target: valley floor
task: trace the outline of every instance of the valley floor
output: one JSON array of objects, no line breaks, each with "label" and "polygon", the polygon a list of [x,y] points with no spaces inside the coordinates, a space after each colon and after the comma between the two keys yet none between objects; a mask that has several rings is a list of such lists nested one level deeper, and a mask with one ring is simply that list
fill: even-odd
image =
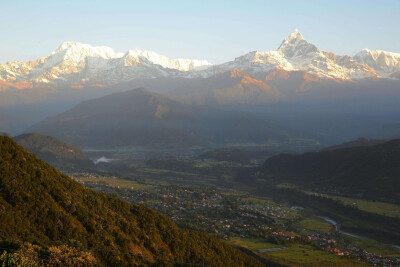
[{"label": "valley floor", "polygon": [[[77,181],[92,189],[117,196],[131,203],[140,204],[152,208],[165,214],[179,225],[186,228],[195,229],[218,237],[235,246],[242,247],[269,261],[288,266],[300,266],[319,265],[323,264],[329,266],[359,266],[367,264],[390,265],[395,266],[400,264],[400,250],[396,248],[368,238],[359,238],[341,233],[331,224],[322,218],[315,209],[291,206],[288,202],[283,201],[279,202],[267,197],[262,197],[235,189],[229,189],[209,184],[210,179],[203,180],[203,184],[198,181],[193,185],[181,185],[181,179],[160,181],[145,179],[125,179],[115,176],[103,175],[96,173],[68,173]],[[158,176],[161,170],[153,170]],[[151,173],[149,168],[144,172]],[[172,177],[173,173],[167,173]],[[400,207],[396,205],[388,207]]]}]

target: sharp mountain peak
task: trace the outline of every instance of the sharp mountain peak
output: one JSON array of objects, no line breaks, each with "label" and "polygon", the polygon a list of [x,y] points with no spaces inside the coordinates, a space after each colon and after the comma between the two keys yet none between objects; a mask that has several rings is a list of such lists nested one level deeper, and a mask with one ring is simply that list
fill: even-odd
[{"label": "sharp mountain peak", "polygon": [[303,36],[302,35],[298,29],[295,29],[285,40],[289,42],[293,40],[304,40]]}]

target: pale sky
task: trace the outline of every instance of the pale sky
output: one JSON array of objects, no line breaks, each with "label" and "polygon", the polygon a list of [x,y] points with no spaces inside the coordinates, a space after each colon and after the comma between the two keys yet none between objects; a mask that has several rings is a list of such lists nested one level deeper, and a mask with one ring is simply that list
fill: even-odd
[{"label": "pale sky", "polygon": [[285,37],[295,29],[299,29],[305,39],[323,50],[352,56],[363,48],[385,50],[400,53],[400,0],[371,0],[323,1],[287,0],[281,1],[237,0],[221,1],[216,0],[178,1],[171,0],[147,1],[99,0],[95,1],[73,0],[64,1],[48,0],[0,0],[0,30],[1,34],[0,49],[0,64],[10,61],[26,61],[42,57],[53,51],[64,41],[76,41],[93,45],[107,45],[119,52],[137,48],[154,51],[172,58],[189,58],[206,59],[213,63],[222,63],[254,50],[264,51],[276,49]]}]

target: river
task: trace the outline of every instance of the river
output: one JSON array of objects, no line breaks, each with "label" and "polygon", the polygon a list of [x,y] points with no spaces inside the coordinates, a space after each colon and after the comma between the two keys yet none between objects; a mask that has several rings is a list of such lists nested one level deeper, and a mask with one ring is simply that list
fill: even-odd
[{"label": "river", "polygon": [[[333,220],[327,217],[321,216],[325,221],[335,226],[337,232],[353,237],[360,238],[368,238],[366,237],[355,234],[340,230],[340,224]],[[399,250],[400,250],[400,246],[391,244],[391,246]]]},{"label": "river", "polygon": [[340,229],[340,224],[333,220],[327,217],[323,217],[322,215],[321,219],[322,218],[327,222],[335,226],[337,232],[350,236],[358,238],[366,238],[366,237],[351,233],[341,230]]}]

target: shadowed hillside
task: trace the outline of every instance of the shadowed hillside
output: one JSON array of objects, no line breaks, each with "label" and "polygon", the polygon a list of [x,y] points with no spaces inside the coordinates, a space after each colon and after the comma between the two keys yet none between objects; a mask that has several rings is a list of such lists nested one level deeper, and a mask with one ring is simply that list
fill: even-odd
[{"label": "shadowed hillside", "polygon": [[400,185],[400,140],[394,140],[385,143],[371,146],[354,147],[302,154],[303,155],[285,154],[279,155],[268,159],[262,167],[265,177],[270,178],[278,182],[288,182],[302,186],[309,189],[318,189],[333,190],[350,194],[359,194],[369,198],[384,198],[393,199],[400,201],[399,191]]},{"label": "shadowed hillside", "polygon": [[26,149],[37,156],[44,161],[53,166],[59,169],[63,169],[78,168],[87,169],[94,168],[93,162],[86,156],[84,152],[77,147],[73,146],[62,141],[54,137],[42,135],[34,133],[26,134],[19,135],[13,138],[14,140]]},{"label": "shadowed hillside", "polygon": [[357,140],[351,141],[336,145],[328,147],[323,150],[327,150],[330,151],[332,150],[348,148],[355,147],[360,147],[371,146],[384,143],[390,140],[391,139],[374,139],[358,138]]},{"label": "shadowed hillside", "polygon": [[129,147],[187,149],[191,147],[211,147],[222,144],[253,143],[259,143],[264,144],[274,142],[283,142],[288,141],[289,135],[279,127],[272,123],[239,111],[223,111],[210,107],[196,107],[182,104],[160,94],[151,92],[146,89],[141,88],[129,91],[113,94],[100,98],[84,102],[62,114],[45,120],[32,127],[33,131],[54,136],[78,146],[100,148],[131,148]]}]

